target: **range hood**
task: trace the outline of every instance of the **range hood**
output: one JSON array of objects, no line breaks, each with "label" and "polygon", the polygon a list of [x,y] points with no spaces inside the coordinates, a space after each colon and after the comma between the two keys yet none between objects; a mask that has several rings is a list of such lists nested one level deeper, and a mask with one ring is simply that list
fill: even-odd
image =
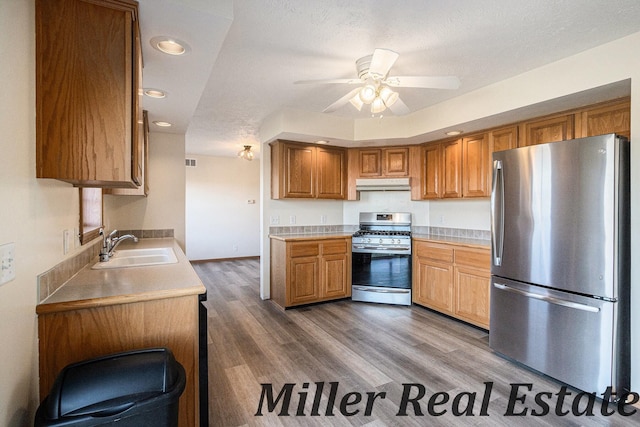
[{"label": "range hood", "polygon": [[410,191],[410,178],[377,178],[367,179],[361,178],[363,179],[356,179],[356,191]]}]

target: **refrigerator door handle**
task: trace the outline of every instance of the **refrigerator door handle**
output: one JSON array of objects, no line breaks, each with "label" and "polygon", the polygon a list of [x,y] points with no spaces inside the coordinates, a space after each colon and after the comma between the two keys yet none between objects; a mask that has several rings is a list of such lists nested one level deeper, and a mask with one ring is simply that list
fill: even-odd
[{"label": "refrigerator door handle", "polygon": [[496,266],[501,266],[502,262],[503,247],[504,241],[504,184],[503,165],[501,160],[494,160],[493,165],[493,173],[491,199],[491,219],[492,223],[491,232],[491,239],[493,258],[493,264]]},{"label": "refrigerator door handle", "polygon": [[498,289],[522,295],[527,297],[544,301],[548,303],[570,308],[596,313],[600,311],[600,308],[578,303],[573,302],[553,297],[538,294],[522,290],[498,283],[492,284]]}]

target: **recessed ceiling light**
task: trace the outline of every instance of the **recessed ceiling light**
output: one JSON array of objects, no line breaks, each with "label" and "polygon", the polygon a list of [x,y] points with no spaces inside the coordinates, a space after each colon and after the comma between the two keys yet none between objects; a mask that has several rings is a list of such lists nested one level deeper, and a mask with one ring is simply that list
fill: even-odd
[{"label": "recessed ceiling light", "polygon": [[159,89],[149,88],[145,88],[144,90],[144,94],[152,98],[165,98],[167,95],[165,91]]},{"label": "recessed ceiling light", "polygon": [[150,41],[151,45],[156,49],[164,53],[171,55],[182,55],[186,53],[190,50],[189,46],[186,43],[171,37],[163,36],[153,37]]},{"label": "recessed ceiling light", "polygon": [[446,135],[450,136],[454,136],[459,135],[463,133],[463,131],[457,130],[455,131],[450,131],[446,132]]},{"label": "recessed ceiling light", "polygon": [[171,127],[172,125],[171,123],[164,121],[153,121],[154,124],[161,127]]},{"label": "recessed ceiling light", "polygon": [[328,144],[329,142],[325,140],[320,140],[316,141],[316,144]]}]

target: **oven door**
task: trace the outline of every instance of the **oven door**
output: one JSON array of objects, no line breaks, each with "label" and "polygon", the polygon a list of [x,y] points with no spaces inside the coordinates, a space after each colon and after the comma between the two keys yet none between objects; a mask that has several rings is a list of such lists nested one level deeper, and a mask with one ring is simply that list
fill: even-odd
[{"label": "oven door", "polygon": [[352,300],[357,301],[407,305],[411,305],[411,255],[407,254],[352,253]]},{"label": "oven door", "polygon": [[411,255],[377,254],[379,253],[352,253],[352,285],[371,286],[411,289]]}]

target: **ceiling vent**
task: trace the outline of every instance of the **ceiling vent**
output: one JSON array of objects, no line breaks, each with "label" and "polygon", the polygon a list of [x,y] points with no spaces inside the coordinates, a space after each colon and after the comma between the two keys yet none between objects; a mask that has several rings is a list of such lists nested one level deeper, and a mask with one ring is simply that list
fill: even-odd
[{"label": "ceiling vent", "polygon": [[196,159],[191,159],[187,158],[186,160],[185,158],[185,163],[186,167],[196,167]]}]

